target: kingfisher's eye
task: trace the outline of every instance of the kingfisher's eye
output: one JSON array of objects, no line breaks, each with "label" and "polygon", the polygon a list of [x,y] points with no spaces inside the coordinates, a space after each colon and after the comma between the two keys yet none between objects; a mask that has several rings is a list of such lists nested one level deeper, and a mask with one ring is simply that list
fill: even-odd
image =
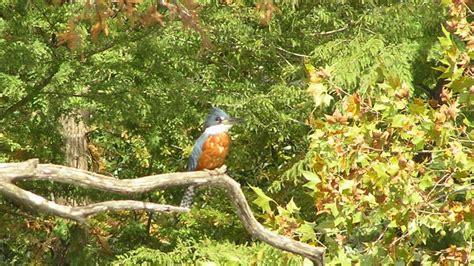
[{"label": "kingfisher's eye", "polygon": [[216,117],[215,121],[220,122],[222,121],[222,117]]}]

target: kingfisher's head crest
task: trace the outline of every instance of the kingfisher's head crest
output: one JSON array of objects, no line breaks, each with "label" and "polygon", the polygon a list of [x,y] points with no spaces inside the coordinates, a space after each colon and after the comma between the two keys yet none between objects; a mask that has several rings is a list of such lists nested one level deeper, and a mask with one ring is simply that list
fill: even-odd
[{"label": "kingfisher's head crest", "polygon": [[206,119],[204,126],[205,132],[212,134],[222,133],[223,132],[227,132],[234,124],[242,122],[242,120],[243,119],[230,117],[226,112],[219,108],[215,107],[210,110],[210,111]]}]

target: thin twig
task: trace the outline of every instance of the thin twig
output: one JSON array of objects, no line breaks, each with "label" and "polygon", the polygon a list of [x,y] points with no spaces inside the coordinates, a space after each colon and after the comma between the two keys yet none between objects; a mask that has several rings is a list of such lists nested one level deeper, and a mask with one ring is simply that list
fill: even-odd
[{"label": "thin twig", "polygon": [[352,23],[349,23],[345,25],[341,28],[329,31],[321,32],[314,33],[314,35],[321,36],[325,36],[341,32],[347,30],[351,24]]},{"label": "thin twig", "polygon": [[426,198],[429,199],[431,195],[438,186],[440,186],[441,183],[444,182],[453,175],[453,173],[449,173],[445,175],[441,178],[436,183],[427,195]]},{"label": "thin twig", "polygon": [[[469,185],[453,191],[448,193],[449,194],[443,195],[442,195],[433,200],[433,202],[437,202],[439,200],[443,198],[447,199],[450,196],[459,193],[464,192],[470,190],[474,190],[474,185]],[[446,203],[446,200],[445,201]]]},{"label": "thin twig", "polygon": [[275,45],[274,47],[278,50],[282,51],[288,54],[300,57],[307,58],[308,56],[303,54],[292,52],[285,49],[281,47]]}]

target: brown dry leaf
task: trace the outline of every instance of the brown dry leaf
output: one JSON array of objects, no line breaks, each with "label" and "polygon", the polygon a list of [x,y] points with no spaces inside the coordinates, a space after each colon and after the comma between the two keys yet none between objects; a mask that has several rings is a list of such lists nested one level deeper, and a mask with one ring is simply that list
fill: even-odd
[{"label": "brown dry leaf", "polygon": [[336,122],[336,118],[335,120],[334,116],[325,115],[326,118],[328,123],[331,124],[335,124]]},{"label": "brown dry leaf", "polygon": [[186,9],[190,10],[191,11],[197,10],[200,6],[196,1],[192,0],[183,0],[181,1],[180,1]]},{"label": "brown dry leaf", "polygon": [[451,92],[445,87],[443,87],[441,92],[440,95],[440,96],[442,103],[445,103],[449,101],[452,97]]},{"label": "brown dry leaf", "polygon": [[92,26],[90,30],[91,33],[91,37],[94,42],[97,42],[98,40],[99,33],[101,32],[102,28],[101,24],[102,23],[98,22]]},{"label": "brown dry leaf", "polygon": [[404,82],[403,82],[400,89],[395,93],[395,96],[399,99],[408,98],[410,93],[410,91],[408,85]]},{"label": "brown dry leaf", "polygon": [[361,109],[360,102],[361,104],[361,99],[359,95],[360,94],[355,93],[349,97],[348,101],[346,101],[344,105],[345,109],[344,111],[347,112],[350,117],[358,117],[360,113]]},{"label": "brown dry leaf", "polygon": [[260,23],[265,26],[267,26],[273,17],[273,15],[276,10],[276,8],[272,0],[261,0],[263,1],[259,1],[256,5],[256,9],[259,14],[260,19]]},{"label": "brown dry leaf", "polygon": [[325,116],[329,124],[333,124],[338,123],[343,124],[347,124],[348,117],[347,116],[343,116],[340,112],[340,111],[336,109],[332,116],[326,115]]},{"label": "brown dry leaf", "polygon": [[108,24],[105,24],[103,27],[104,34],[107,36],[109,35],[109,31]]},{"label": "brown dry leaf", "polygon": [[325,213],[329,214],[331,213],[329,209],[325,208],[324,209],[324,204],[322,202],[318,201],[317,203],[316,201],[316,207],[317,211],[316,214],[319,215]]},{"label": "brown dry leaf", "polygon": [[331,75],[328,69],[321,67],[318,69],[317,70],[313,67],[308,67],[304,69],[308,78],[311,83],[320,83],[322,80],[327,79],[331,77]]},{"label": "brown dry leaf", "polygon": [[68,22],[68,26],[66,31],[57,34],[58,40],[58,45],[61,45],[66,44],[67,47],[72,50],[76,49],[80,47],[80,38],[79,34],[75,31],[76,18],[70,18]]},{"label": "brown dry leaf", "polygon": [[317,72],[315,68],[311,65],[305,65],[304,71],[308,80],[312,83],[319,83],[321,81],[317,74]]},{"label": "brown dry leaf", "polygon": [[345,241],[347,238],[347,236],[340,234],[336,234],[335,240],[337,244],[338,243],[341,246],[343,246],[345,242]]},{"label": "brown dry leaf", "polygon": [[382,139],[386,140],[390,139],[389,138],[393,133],[394,129],[393,128],[389,128],[385,130],[382,135]]},{"label": "brown dry leaf", "polygon": [[136,21],[135,11],[136,12],[135,4],[131,2],[133,1],[126,1],[125,12],[127,17],[132,25],[134,25]]},{"label": "brown dry leaf", "polygon": [[321,67],[316,73],[316,75],[317,75],[323,79],[327,79],[331,77],[331,75],[329,69]]},{"label": "brown dry leaf", "polygon": [[[468,41],[467,44],[467,48],[469,52],[473,52],[474,50],[474,36],[470,36]],[[471,30],[472,32],[472,29]]]},{"label": "brown dry leaf", "polygon": [[436,124],[443,124],[446,120],[446,116],[445,112],[442,111],[443,107],[446,108],[446,107],[444,104],[440,109],[440,111],[435,113],[434,116]]},{"label": "brown dry leaf", "polygon": [[402,155],[400,155],[398,159],[398,165],[400,169],[403,169],[407,167],[408,162],[404,156]]},{"label": "brown dry leaf", "polygon": [[446,22],[447,26],[447,30],[451,32],[454,32],[456,30],[458,23],[458,21],[454,18]]},{"label": "brown dry leaf", "polygon": [[345,153],[344,148],[342,144],[340,142],[336,144],[335,147],[335,152],[338,154],[336,155],[343,156]]},{"label": "brown dry leaf", "polygon": [[150,7],[147,11],[142,18],[142,24],[145,28],[154,25],[155,23],[159,23],[162,27],[164,26],[163,15],[158,12],[156,8],[156,6],[150,6]]},{"label": "brown dry leaf", "polygon": [[92,229],[91,232],[96,238],[102,249],[106,254],[111,255],[113,254],[113,252],[109,245],[108,240],[111,236],[112,235],[103,235],[107,233],[103,232],[101,232],[100,229],[95,228],[97,229]]},{"label": "brown dry leaf", "polygon": [[457,118],[458,114],[461,111],[456,107],[458,106],[458,102],[457,101],[449,105],[449,107],[447,109],[447,115],[454,120],[455,119]]},{"label": "brown dry leaf", "polygon": [[438,101],[434,99],[430,99],[428,102],[430,106],[434,109],[438,108],[439,107],[439,103]]},{"label": "brown dry leaf", "polygon": [[96,237],[103,251],[108,255],[112,255],[113,253],[113,252],[109,244],[108,243],[108,238],[110,238],[110,236],[108,237],[104,237],[97,235],[96,236]]},{"label": "brown dry leaf", "polygon": [[387,196],[383,194],[381,195],[377,195],[375,196],[376,200],[377,203],[381,204],[385,203],[385,202],[387,198]]},{"label": "brown dry leaf", "polygon": [[370,133],[372,133],[372,137],[378,139],[380,139],[382,136],[383,132],[377,129],[374,130]]},{"label": "brown dry leaf", "polygon": [[456,104],[452,104],[448,106],[443,104],[439,110],[439,112],[443,114],[441,115],[435,115],[436,118],[439,118],[439,121],[444,123],[447,119],[451,118],[454,119],[457,117],[459,110],[456,106]]},{"label": "brown dry leaf", "polygon": [[471,61],[471,59],[468,54],[464,53],[462,53],[459,58],[457,64],[459,66],[464,68],[468,68]]}]

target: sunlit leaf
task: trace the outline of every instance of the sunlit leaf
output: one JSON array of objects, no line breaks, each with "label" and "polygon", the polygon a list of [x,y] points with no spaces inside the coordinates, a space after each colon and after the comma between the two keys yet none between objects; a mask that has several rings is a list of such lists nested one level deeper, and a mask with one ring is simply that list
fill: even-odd
[{"label": "sunlit leaf", "polygon": [[308,223],[306,222],[300,226],[296,231],[297,232],[300,234],[300,240],[304,242],[305,242],[317,239],[316,238],[316,234],[313,228],[314,226],[314,224]]},{"label": "sunlit leaf", "polygon": [[419,184],[421,189],[424,190],[425,190],[433,186],[434,184],[434,182],[432,176],[428,175],[424,175]]},{"label": "sunlit leaf", "polygon": [[274,203],[274,200],[269,197],[265,194],[261,188],[250,186],[251,189],[257,194],[257,198],[253,201],[253,203],[260,207],[264,212],[268,213],[272,213],[272,211],[269,203],[273,201]]}]

